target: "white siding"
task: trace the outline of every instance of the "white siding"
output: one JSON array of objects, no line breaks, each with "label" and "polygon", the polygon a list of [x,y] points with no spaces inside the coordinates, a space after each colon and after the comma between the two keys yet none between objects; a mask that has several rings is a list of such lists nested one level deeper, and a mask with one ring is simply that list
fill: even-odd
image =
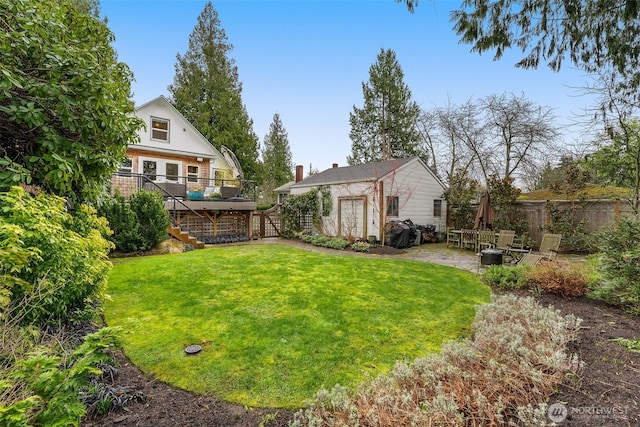
[{"label": "white siding", "polygon": [[[421,225],[434,224],[437,232],[444,232],[446,228],[446,203],[442,197],[444,190],[422,163],[416,161],[409,163],[397,171],[386,176],[384,181],[385,204],[387,196],[399,196],[399,214],[397,219],[403,220],[410,219],[414,224]],[[434,200],[442,200],[442,216],[438,217],[434,216]]]},{"label": "white siding", "polygon": [[[328,235],[337,236],[341,228],[339,222],[338,214],[340,198],[349,198],[364,197],[366,206],[366,223],[362,232],[362,237],[375,236],[379,241],[380,237],[380,220],[382,212],[383,223],[387,221],[386,212],[386,204],[387,196],[397,195],[399,199],[399,215],[396,219],[402,220],[409,219],[418,225],[434,224],[437,232],[444,232],[446,228],[446,203],[442,198],[444,188],[423,163],[416,159],[383,177],[384,197],[380,204],[379,182],[367,181],[350,183],[332,184],[331,189],[333,208],[330,215],[322,218],[323,232]],[[291,188],[291,195],[306,193],[314,187],[308,186],[295,186]],[[433,210],[435,199],[442,200],[442,217],[435,217]]]},{"label": "white siding", "polygon": [[[218,151],[180,114],[163,98],[160,97],[142,106],[136,111],[136,115],[145,122],[146,128],[138,131],[140,138],[140,143],[135,145],[134,148],[153,151],[207,158],[212,159],[218,168],[228,168],[224,159]],[[169,120],[169,142],[151,140],[151,117]]]}]

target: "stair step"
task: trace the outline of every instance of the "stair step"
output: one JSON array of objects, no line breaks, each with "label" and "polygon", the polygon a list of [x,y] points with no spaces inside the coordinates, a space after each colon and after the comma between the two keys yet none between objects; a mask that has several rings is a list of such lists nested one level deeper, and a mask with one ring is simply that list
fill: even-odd
[{"label": "stair step", "polygon": [[205,244],[194,237],[190,236],[188,232],[182,230],[180,227],[176,226],[170,225],[167,230],[169,234],[176,238],[185,243],[191,244],[194,248],[201,249],[205,247]]}]

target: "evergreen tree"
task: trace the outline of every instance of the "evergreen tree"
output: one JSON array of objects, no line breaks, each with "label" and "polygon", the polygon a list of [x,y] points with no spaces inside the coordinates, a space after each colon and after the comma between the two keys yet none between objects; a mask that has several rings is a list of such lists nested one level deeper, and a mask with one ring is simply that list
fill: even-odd
[{"label": "evergreen tree", "polygon": [[[126,64],[117,61],[117,54],[111,45],[113,34],[104,23],[85,13],[82,8],[73,6],[67,2],[27,0],[0,1],[0,50],[2,57],[0,68],[0,188],[1,193],[17,183],[35,184],[50,193],[73,198],[77,201],[94,201],[122,160],[129,144],[138,141],[137,131],[143,124],[134,114],[134,106],[129,97],[132,75]],[[87,1],[88,11],[96,10],[97,2]],[[78,0],[73,3],[79,6],[84,2]]]},{"label": "evergreen tree", "polygon": [[231,149],[238,158],[246,178],[256,178],[258,170],[258,139],[253,130],[253,122],[249,117],[241,98],[242,85],[239,81],[237,68],[233,59],[228,56],[233,47],[229,42],[212,3],[208,2],[205,6],[189,39],[188,50],[183,56],[178,53],[173,84],[168,87],[174,105],[218,150],[223,145]]},{"label": "evergreen tree", "polygon": [[273,188],[277,187],[293,180],[294,180],[292,155],[289,144],[287,132],[283,125],[278,113],[275,113],[268,133],[264,138],[264,147],[262,154],[264,176],[263,180],[265,184],[269,184]]},{"label": "evergreen tree", "polygon": [[370,68],[370,79],[368,83],[362,82],[364,101],[364,107],[358,108],[354,105],[350,118],[352,147],[352,153],[347,160],[350,165],[420,155],[426,160],[425,151],[420,149],[420,136],[418,130],[418,123],[420,115],[420,109],[417,103],[412,100],[411,92],[403,80],[404,75],[393,50],[389,49],[381,49],[376,62]]}]

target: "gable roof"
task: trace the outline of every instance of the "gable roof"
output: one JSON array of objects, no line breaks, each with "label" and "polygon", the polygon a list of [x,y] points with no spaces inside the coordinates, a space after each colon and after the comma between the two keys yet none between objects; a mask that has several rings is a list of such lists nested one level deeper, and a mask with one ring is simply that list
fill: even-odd
[{"label": "gable roof", "polygon": [[163,95],[157,97],[135,108],[136,115],[144,120],[148,118],[142,114],[144,110],[155,105],[166,109],[180,121],[180,127],[173,127],[177,129],[181,128],[188,129],[191,136],[191,140],[197,144],[197,149],[185,149],[185,147],[175,147],[170,144],[166,144],[160,145],[142,141],[140,143],[132,145],[131,148],[135,148],[150,151],[207,157],[212,158],[220,158],[223,162],[228,163],[220,151],[195,128]]},{"label": "gable roof", "polygon": [[420,159],[418,156],[396,159],[380,162],[375,162],[344,167],[332,168],[311,176],[291,185],[291,187],[300,187],[324,185],[372,181],[378,180],[406,165],[415,161],[421,163],[424,167],[439,184],[444,187],[442,183]]},{"label": "gable roof", "polygon": [[290,191],[290,187],[294,184],[295,184],[295,181],[290,181],[278,187],[273,190],[276,193],[287,193]]}]

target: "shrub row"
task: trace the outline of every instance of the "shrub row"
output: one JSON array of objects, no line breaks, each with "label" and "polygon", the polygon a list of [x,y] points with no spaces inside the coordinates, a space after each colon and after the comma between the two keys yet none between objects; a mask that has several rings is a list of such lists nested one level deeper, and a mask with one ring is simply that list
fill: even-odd
[{"label": "shrub row", "polygon": [[497,265],[491,266],[482,274],[482,281],[488,285],[504,289],[529,289],[539,292],[545,292],[559,295],[563,297],[578,297],[586,294],[589,290],[589,278],[586,267],[581,264],[563,265],[556,262],[546,262],[536,266],[507,266]]},{"label": "shrub row", "polygon": [[370,243],[362,241],[358,241],[351,244],[351,248],[353,251],[360,252],[369,252],[371,245]]},{"label": "shrub row", "polygon": [[340,250],[345,249],[350,243],[346,240],[341,238],[337,238],[320,235],[313,235],[301,233],[297,236],[303,241],[317,246]]},{"label": "shrub row", "polygon": [[473,326],[473,340],[445,343],[440,354],[424,357],[410,364],[398,362],[389,374],[381,376],[363,387],[353,396],[343,387],[337,384],[331,391],[321,390],[309,407],[296,413],[290,426],[395,426],[436,425],[460,426],[467,425],[545,425],[547,407],[546,402],[562,380],[564,372],[577,368],[577,358],[566,353],[566,344],[575,338],[581,321],[571,315],[563,317],[559,311],[542,307],[531,297],[521,298],[511,295],[493,296],[492,303],[479,308]]}]

